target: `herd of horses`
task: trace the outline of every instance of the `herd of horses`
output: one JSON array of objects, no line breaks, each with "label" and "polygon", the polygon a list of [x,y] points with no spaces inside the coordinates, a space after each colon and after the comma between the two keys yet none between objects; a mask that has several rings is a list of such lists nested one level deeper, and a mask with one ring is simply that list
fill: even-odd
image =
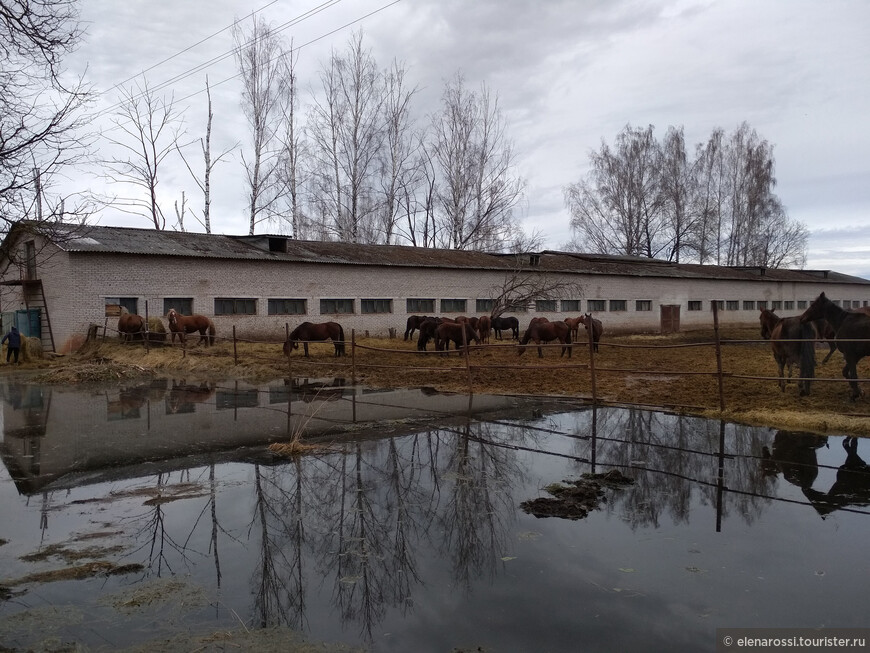
[{"label": "herd of horses", "polygon": [[[801,396],[809,395],[811,381],[815,375],[815,343],[820,340],[828,343],[829,351],[822,362],[827,362],[837,350],[844,358],[843,377],[849,380],[850,397],[853,401],[862,395],[858,381],[857,365],[859,361],[870,354],[870,307],[845,309],[828,299],[823,291],[800,316],[780,317],[768,309],[760,309],[761,337],[770,341],[774,358],[779,370],[780,388],[784,391],[786,386],[785,367],[791,380],[794,366],[799,368],[798,390]],[[499,341],[508,335],[519,343],[518,355],[522,355],[531,342],[537,347],[539,357],[543,357],[542,343],[558,343],[562,345],[560,357],[572,354],[572,343],[578,342],[579,326],[583,325],[596,352],[603,332],[603,324],[589,313],[579,317],[553,321],[543,317],[533,317],[521,338],[518,319],[512,316],[448,317],[413,315],[407,319],[404,341],[411,340],[417,331],[417,350],[425,351],[429,342],[434,341],[435,350],[447,353],[452,342],[457,351],[474,344],[488,343],[492,335]],[[309,356],[308,343],[332,340],[335,356],[345,356],[345,335],[342,326],[336,322],[311,323],[306,321],[295,328],[284,342],[283,350],[286,357],[302,343],[305,357]],[[172,308],[166,315],[173,343],[176,335],[183,345],[187,334],[200,333],[200,344],[212,345],[215,340],[215,326],[211,319],[202,315],[182,315]],[[145,320],[122,309],[117,329],[123,341],[146,333]]]}]

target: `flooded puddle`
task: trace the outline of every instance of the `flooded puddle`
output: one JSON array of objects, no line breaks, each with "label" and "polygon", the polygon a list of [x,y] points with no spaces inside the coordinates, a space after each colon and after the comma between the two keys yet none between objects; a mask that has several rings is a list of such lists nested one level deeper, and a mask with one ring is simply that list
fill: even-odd
[{"label": "flooded puddle", "polygon": [[[863,601],[870,564],[860,550],[870,536],[870,475],[861,455],[870,455],[868,441],[753,428],[657,412],[587,407],[568,401],[438,394],[421,390],[371,391],[333,379],[282,381],[260,386],[165,381],[89,390],[21,384],[0,378],[0,454],[0,643],[13,650],[126,650],[218,650],[234,632],[250,639],[274,633],[273,650],[288,650],[294,632],[311,641],[375,651],[712,650],[716,627],[864,627],[867,619]],[[329,448],[293,459],[276,455],[268,446],[296,435]]]}]

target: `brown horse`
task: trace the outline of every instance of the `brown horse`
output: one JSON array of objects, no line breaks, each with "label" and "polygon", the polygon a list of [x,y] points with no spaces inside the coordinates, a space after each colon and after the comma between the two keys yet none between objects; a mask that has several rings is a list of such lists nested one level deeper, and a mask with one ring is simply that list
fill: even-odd
[{"label": "brown horse", "polygon": [[593,345],[593,349],[596,353],[599,351],[599,342],[604,330],[603,325],[601,321],[592,317],[592,314],[587,313],[578,318],[585,328],[589,336],[592,340]]},{"label": "brown horse", "polygon": [[125,342],[129,340],[139,339],[143,339],[146,330],[145,325],[145,321],[143,317],[135,314],[130,314],[126,308],[122,307],[118,323],[118,330],[121,341]]},{"label": "brown horse", "polygon": [[309,357],[309,342],[332,340],[336,357],[345,355],[345,346],[343,329],[339,323],[328,321],[330,322],[318,323],[304,322],[298,326],[290,333],[289,338],[283,345],[284,356],[289,356],[291,350],[298,349],[298,342],[303,343],[304,357]]},{"label": "brown horse", "polygon": [[495,334],[496,339],[498,340],[502,339],[502,331],[509,329],[511,330],[513,339],[519,339],[519,320],[513,316],[507,317],[495,317],[491,318],[491,326]]},{"label": "brown horse", "polygon": [[563,321],[568,325],[571,330],[572,341],[576,342],[578,339],[579,331],[579,327],[583,322],[583,317],[577,317],[575,318],[565,318]]},{"label": "brown horse", "polygon": [[483,343],[488,343],[489,341],[491,329],[491,320],[488,315],[484,315],[479,317],[478,324],[477,328]]},{"label": "brown horse", "polygon": [[770,340],[773,356],[778,366],[781,390],[785,391],[786,381],[784,370],[788,365],[788,379],[792,377],[793,367],[797,364],[800,370],[799,395],[804,396],[810,393],[810,378],[814,378],[815,368],[814,340],[816,336],[816,328],[811,324],[801,324],[801,317],[780,318],[768,309],[761,309],[759,317],[761,325],[761,335]]},{"label": "brown horse", "polygon": [[460,322],[444,322],[435,328],[435,351],[444,351],[446,356],[449,348],[449,342],[453,342],[456,350],[461,354],[461,347],[470,345],[472,341],[480,345],[480,336],[467,320]]},{"label": "brown horse", "polygon": [[[786,323],[786,330],[792,329],[788,325],[792,322],[801,320],[799,316],[783,318],[779,317],[771,309],[760,309],[760,313],[759,317],[761,328],[761,337],[766,340],[770,339],[774,329],[782,320],[791,321]],[[811,322],[814,329],[816,338],[820,340],[825,340],[829,346],[829,352],[822,361],[823,364],[829,360],[836,350],[835,333],[830,324],[825,319],[819,319]]]},{"label": "brown horse", "polygon": [[412,315],[407,318],[406,327],[403,340],[407,341],[413,337],[414,331],[419,329],[422,322],[428,318],[428,316]]},{"label": "brown horse", "polygon": [[183,380],[179,383],[173,381],[172,386],[166,395],[166,406],[168,414],[174,414],[192,412],[194,411],[194,404],[207,402],[215,393],[217,386],[215,383],[207,382],[203,382],[199,384],[188,384]]},{"label": "brown horse", "polygon": [[199,332],[200,336],[199,344],[213,345],[215,340],[215,327],[212,321],[206,316],[195,314],[188,316],[180,315],[174,308],[169,310],[167,316],[169,327],[171,334],[171,340],[174,344],[176,333],[181,343],[185,344],[187,334]]},{"label": "brown horse", "polygon": [[530,341],[534,341],[537,346],[539,358],[543,358],[541,342],[550,342],[557,340],[563,345],[561,349],[560,357],[564,356],[566,349],[570,359],[572,352],[570,331],[570,327],[562,321],[552,322],[547,321],[543,322],[538,318],[532,319],[529,326],[525,332],[518,349],[518,355],[523,354],[527,345]]}]

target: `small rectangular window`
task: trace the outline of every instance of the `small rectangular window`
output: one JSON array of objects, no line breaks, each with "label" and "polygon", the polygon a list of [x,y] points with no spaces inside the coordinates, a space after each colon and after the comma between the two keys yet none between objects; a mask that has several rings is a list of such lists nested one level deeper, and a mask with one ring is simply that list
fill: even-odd
[{"label": "small rectangular window", "polygon": [[606,300],[596,300],[591,299],[587,301],[588,311],[589,313],[598,312],[602,312],[606,311]]},{"label": "small rectangular window", "polygon": [[627,310],[627,300],[609,300],[609,311],[614,312],[622,312]]},{"label": "small rectangular window", "polygon": [[702,310],[702,301],[696,300],[688,301],[688,311],[698,311]]},{"label": "small rectangular window", "polygon": [[635,310],[641,312],[652,311],[652,300],[636,300],[636,305]]},{"label": "small rectangular window", "polygon": [[221,410],[241,408],[256,408],[259,404],[259,393],[257,388],[233,390],[218,390],[215,395],[215,402],[216,410]]},{"label": "small rectangular window", "polygon": [[354,314],[354,299],[320,299],[320,314]]},{"label": "small rectangular window", "polygon": [[538,312],[556,312],[556,300],[535,300],[535,310]]},{"label": "small rectangular window", "polygon": [[755,301],[751,300],[744,300],[743,303],[743,310],[755,310]]},{"label": "small rectangular window", "polygon": [[562,312],[571,312],[576,313],[582,310],[581,300],[577,299],[573,299],[571,300],[561,300],[561,308]]},{"label": "small rectangular window", "polygon": [[721,311],[725,310],[725,304],[724,300],[711,300],[710,304],[711,310],[712,311],[715,305],[717,307],[719,311]]},{"label": "small rectangular window", "polygon": [[361,313],[364,314],[387,313],[392,313],[392,299],[361,299]]},{"label": "small rectangular window", "polygon": [[739,310],[739,301],[735,300],[727,300],[725,304],[726,310],[730,311],[734,311]]},{"label": "small rectangular window", "polygon": [[256,315],[256,300],[251,298],[216,298],[214,301],[214,315]]},{"label": "small rectangular window", "polygon": [[760,300],[756,302],[756,308],[759,310],[768,308],[767,307],[767,301]]},{"label": "small rectangular window", "polygon": [[491,313],[494,303],[494,299],[476,299],[476,313]]},{"label": "small rectangular window", "polygon": [[778,310],[782,310],[782,301],[772,301],[772,310],[776,311]]},{"label": "small rectangular window", "polygon": [[785,301],[784,300],[783,305],[784,310],[794,310],[795,306],[795,302],[793,301]]},{"label": "small rectangular window", "polygon": [[406,312],[409,314],[431,314],[435,312],[435,299],[423,298],[408,298],[406,301]]},{"label": "small rectangular window", "polygon": [[466,299],[441,299],[441,312],[446,313],[453,312],[462,313],[466,312]]},{"label": "small rectangular window", "polygon": [[302,315],[306,314],[306,299],[277,299],[269,299],[267,306],[269,315]]},{"label": "small rectangular window", "polygon": [[134,297],[105,297],[105,317],[116,317],[120,315],[122,308],[126,308],[130,314],[138,314],[137,305],[138,307],[138,299]]},{"label": "small rectangular window", "polygon": [[806,300],[798,300],[797,303],[797,308],[800,310],[806,309],[808,306],[808,301]]},{"label": "small rectangular window", "polygon": [[163,305],[164,304],[163,315],[166,315],[170,309],[174,309],[182,315],[189,315],[193,314],[193,298],[164,298]]}]

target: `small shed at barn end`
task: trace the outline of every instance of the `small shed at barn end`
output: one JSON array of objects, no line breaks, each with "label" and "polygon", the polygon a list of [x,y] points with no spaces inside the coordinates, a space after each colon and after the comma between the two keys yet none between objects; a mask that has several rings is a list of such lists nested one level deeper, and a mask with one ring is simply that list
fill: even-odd
[{"label": "small shed at barn end", "polygon": [[139,315],[165,316],[170,308],[212,316],[219,336],[229,337],[234,325],[239,338],[281,341],[286,327],[306,321],[338,320],[346,330],[382,336],[403,332],[408,315],[429,314],[452,316],[489,314],[495,300],[512,281],[543,278],[559,286],[558,292],[532,299],[511,311],[523,325],[538,315],[554,320],[593,312],[610,331],[655,332],[711,326],[713,302],[719,302],[721,324],[758,324],[758,309],[771,308],[783,316],[799,314],[822,291],[847,309],[870,304],[870,281],[836,272],[681,264],[641,258],[549,251],[516,255],[384,245],[370,245],[296,240],[280,235],[232,236],[104,226],[61,226],[50,238],[39,234],[26,222],[15,225],[4,240],[0,254],[0,303],[5,329],[18,317],[34,322],[46,349],[64,351],[94,324],[115,327],[121,307]]}]

